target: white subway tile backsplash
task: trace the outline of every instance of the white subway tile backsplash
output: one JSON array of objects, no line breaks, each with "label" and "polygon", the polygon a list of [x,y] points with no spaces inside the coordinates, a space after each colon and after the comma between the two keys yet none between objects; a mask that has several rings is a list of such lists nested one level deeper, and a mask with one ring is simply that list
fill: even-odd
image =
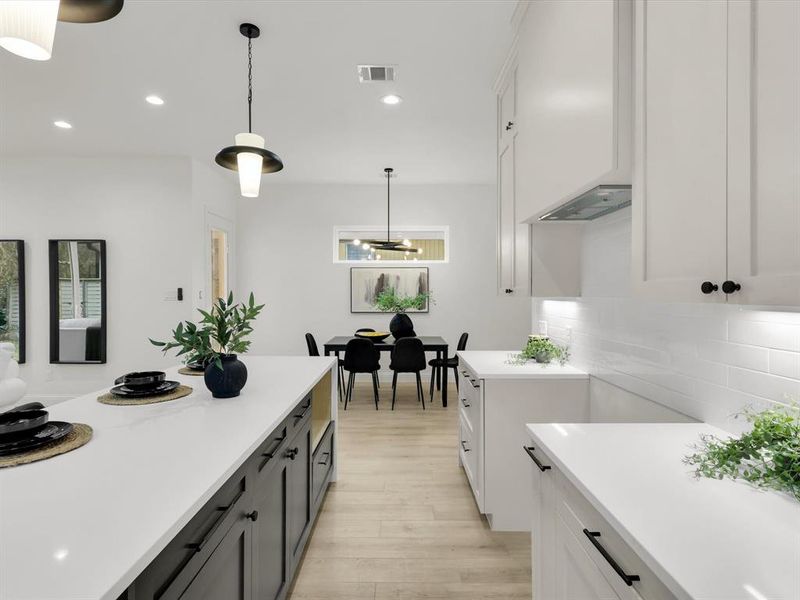
[{"label": "white subway tile backsplash", "polygon": [[723,304],[655,303],[630,297],[629,287],[623,284],[630,265],[619,257],[621,250],[630,251],[630,219],[617,218],[588,223],[584,240],[583,257],[595,257],[590,264],[602,265],[603,277],[584,275],[584,297],[567,301],[533,299],[533,322],[548,320],[551,338],[564,344],[569,327],[572,332],[571,352],[573,363],[599,378],[690,416],[713,424],[732,432],[739,432],[747,426],[746,419],[734,417],[745,408],[760,410],[789,402],[792,395],[800,402],[800,313],[762,310]]}]

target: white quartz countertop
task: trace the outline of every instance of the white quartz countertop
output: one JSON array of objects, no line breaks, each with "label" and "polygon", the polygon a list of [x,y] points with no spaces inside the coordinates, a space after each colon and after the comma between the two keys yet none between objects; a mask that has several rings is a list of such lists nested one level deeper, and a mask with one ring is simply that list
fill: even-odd
[{"label": "white quartz countertop", "polygon": [[518,354],[519,351],[461,351],[457,352],[462,365],[467,367],[476,374],[479,379],[533,379],[544,378],[567,379],[588,379],[588,374],[567,364],[563,366],[559,365],[557,361],[545,365],[531,361],[522,365],[506,364],[510,354]]},{"label": "white quartz countertop", "polygon": [[213,399],[200,377],[178,376],[174,368],[167,375],[195,388],[190,396],[178,400],[142,406],[112,406],[99,403],[95,392],[48,408],[51,420],[82,422],[94,427],[94,438],[82,448],[45,461],[0,470],[0,600],[65,600],[116,599],[122,592],[266,438],[335,363],[332,357],[246,357],[242,358],[249,370],[248,382],[238,399]]},{"label": "white quartz countertop", "polygon": [[740,481],[697,479],[681,459],[689,454],[703,432],[726,438],[726,433],[709,424],[528,424],[527,428],[537,450],[543,452],[590,501],[671,591],[681,600],[797,600],[800,596],[800,502],[782,493],[759,491]]}]

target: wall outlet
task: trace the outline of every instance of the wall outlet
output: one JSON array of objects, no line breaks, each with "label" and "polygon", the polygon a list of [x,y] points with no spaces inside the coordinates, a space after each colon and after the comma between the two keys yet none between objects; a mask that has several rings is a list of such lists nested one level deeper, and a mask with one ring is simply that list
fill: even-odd
[{"label": "wall outlet", "polygon": [[539,320],[538,323],[538,329],[539,335],[546,336],[548,335],[548,322],[545,320]]}]

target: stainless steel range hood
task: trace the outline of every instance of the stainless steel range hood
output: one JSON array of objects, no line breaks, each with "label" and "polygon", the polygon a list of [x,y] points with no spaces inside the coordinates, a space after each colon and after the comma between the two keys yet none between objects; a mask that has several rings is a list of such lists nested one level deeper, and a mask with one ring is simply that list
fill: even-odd
[{"label": "stainless steel range hood", "polygon": [[539,217],[539,221],[577,221],[592,220],[606,215],[631,205],[631,185],[623,184],[619,185],[603,184],[590,189],[577,197],[561,205],[557,208]]}]

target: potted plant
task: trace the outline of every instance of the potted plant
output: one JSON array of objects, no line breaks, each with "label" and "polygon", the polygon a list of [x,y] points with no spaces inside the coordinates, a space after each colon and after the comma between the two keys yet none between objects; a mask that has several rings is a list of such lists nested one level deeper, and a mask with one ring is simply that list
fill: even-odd
[{"label": "potted plant", "polygon": [[412,337],[416,335],[414,331],[413,323],[405,311],[412,309],[417,310],[424,309],[428,302],[432,301],[431,292],[422,292],[414,296],[399,296],[394,288],[388,287],[378,294],[375,301],[374,306],[379,310],[383,312],[394,312],[395,315],[390,322],[390,330],[395,339],[399,339],[403,337]]},{"label": "potted plant", "polygon": [[256,305],[252,292],[247,303],[234,303],[232,291],[226,299],[220,298],[208,312],[199,310],[203,318],[201,322],[208,330],[212,343],[212,355],[205,370],[204,379],[207,387],[215,398],[228,398],[238,396],[247,379],[247,368],[238,358],[237,354],[246,352],[251,343],[247,338],[253,330],[251,325],[265,305]]},{"label": "potted plant", "polygon": [[154,345],[161,348],[165,355],[171,349],[178,348],[177,356],[182,357],[187,368],[202,373],[213,355],[209,330],[198,326],[189,320],[179,323],[172,333],[171,341],[165,342],[150,339],[149,341]]},{"label": "potted plant", "polygon": [[560,346],[554,343],[546,336],[531,335],[520,356],[526,360],[535,360],[536,362],[546,364],[555,359],[562,365],[566,363],[569,357],[569,349],[565,346]]}]

